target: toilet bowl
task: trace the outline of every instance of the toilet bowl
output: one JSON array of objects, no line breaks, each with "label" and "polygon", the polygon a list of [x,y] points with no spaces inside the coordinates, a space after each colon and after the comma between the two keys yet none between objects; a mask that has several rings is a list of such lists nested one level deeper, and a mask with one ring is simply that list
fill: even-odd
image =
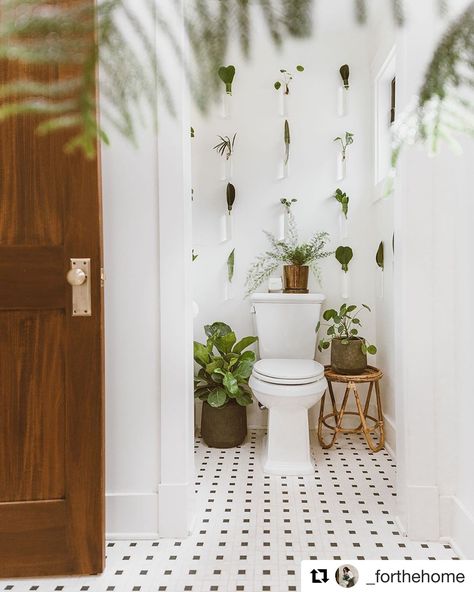
[{"label": "toilet bowl", "polygon": [[268,433],[263,466],[266,473],[281,475],[306,475],[314,472],[310,452],[308,410],[320,400],[326,388],[323,366],[314,360],[317,335],[316,330],[325,296],[321,294],[256,293],[251,296],[252,308],[258,340],[259,360],[254,366],[249,385],[259,403],[268,409]]},{"label": "toilet bowl", "polygon": [[314,467],[311,461],[309,435],[308,410],[320,400],[326,388],[327,383],[324,374],[324,367],[313,360],[301,359],[261,359],[255,364],[249,384],[257,400],[268,409],[268,433],[264,449],[263,468],[265,473],[279,475],[305,475],[314,473]]}]

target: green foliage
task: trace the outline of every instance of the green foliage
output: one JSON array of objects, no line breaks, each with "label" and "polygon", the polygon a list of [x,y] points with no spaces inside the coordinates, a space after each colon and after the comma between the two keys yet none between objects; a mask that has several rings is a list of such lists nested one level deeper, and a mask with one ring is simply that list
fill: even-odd
[{"label": "green foliage", "polygon": [[195,138],[195,131],[193,127],[191,125],[190,132],[190,136],[191,138]]},{"label": "green foliage", "polygon": [[228,212],[230,216],[232,209],[232,208],[235,201],[236,194],[235,187],[232,183],[228,183],[227,185],[226,192],[226,197]]},{"label": "green foliage", "polygon": [[384,268],[384,244],[382,240],[379,245],[376,255],[376,262],[379,267],[383,270]]},{"label": "green foliage", "polygon": [[226,67],[222,66],[218,69],[218,73],[219,77],[224,83],[226,87],[226,93],[232,96],[232,84],[235,76],[236,70],[232,64]]},{"label": "green foliage", "polygon": [[341,66],[339,71],[342,79],[343,80],[343,84],[345,89],[349,89],[349,80],[350,70],[348,64],[343,64],[345,65]]},{"label": "green foliage", "polygon": [[348,213],[349,199],[349,198],[345,192],[344,192],[339,188],[337,188],[335,193],[333,197],[341,204],[341,208],[344,215],[347,220]]},{"label": "green foliage", "polygon": [[290,154],[290,145],[291,141],[289,124],[288,120],[285,120],[284,125],[284,132],[285,154],[285,165],[288,163]]},{"label": "green foliage", "polygon": [[218,137],[221,141],[217,145],[212,148],[217,151],[220,156],[225,156],[226,160],[229,160],[233,153],[234,146],[235,140],[237,134],[235,133],[231,140],[229,136],[223,136],[225,137],[219,135]]},{"label": "green foliage", "polygon": [[297,199],[293,198],[291,200],[286,198],[282,198],[281,197],[280,202],[285,208],[288,214],[290,211],[290,209],[292,205],[298,201]]},{"label": "green foliage", "polygon": [[205,344],[194,341],[194,360],[200,368],[195,372],[194,389],[195,397],[207,402],[214,407],[223,407],[229,400],[233,399],[243,407],[252,403],[252,392],[248,386],[248,382],[256,357],[253,351],[244,351],[257,341],[257,337],[249,336],[244,338],[237,342],[236,335],[226,323],[218,322],[205,326],[207,340]]},{"label": "green foliage", "polygon": [[257,257],[248,272],[246,281],[247,291],[247,296],[253,292],[283,264],[302,265],[308,265],[316,278],[320,280],[319,260],[330,256],[332,252],[324,251],[330,236],[325,232],[316,232],[307,243],[299,243],[295,219],[293,213],[289,209],[288,214],[288,237],[283,240],[279,240],[269,232],[265,232],[270,242],[270,249]]},{"label": "green foliage", "polygon": [[[279,91],[283,86],[284,94],[289,95],[290,93],[290,83],[293,79],[293,74],[285,69],[281,69],[280,72],[281,76],[280,80],[277,80],[274,84],[274,88]],[[297,72],[303,72],[305,68],[301,65],[297,65],[296,68]]]},{"label": "green foliage", "polygon": [[336,250],[335,255],[336,259],[341,265],[344,272],[348,273],[348,266],[353,257],[353,251],[351,247],[345,246],[339,246]]},{"label": "green foliage", "polygon": [[[334,309],[328,309],[323,314],[323,318],[328,324],[323,324],[326,328],[326,337],[320,339],[318,346],[319,352],[329,348],[332,339],[341,339],[344,345],[348,344],[350,340],[359,339],[361,342],[361,348],[364,353],[374,354],[378,352],[376,346],[368,344],[365,338],[359,336],[359,331],[362,326],[359,316],[360,312],[365,309],[371,312],[370,308],[364,304],[359,308],[355,305],[351,305],[343,304],[338,311]],[[318,333],[322,325],[319,321],[315,331]]]},{"label": "green foliage", "polygon": [[342,159],[345,160],[346,158],[347,149],[349,145],[353,144],[354,140],[354,134],[346,131],[345,134],[344,138],[343,138],[339,136],[334,139],[334,142],[340,142],[341,146]]},{"label": "green foliage", "polygon": [[199,256],[200,255],[196,254],[194,249],[192,249],[192,262],[194,262]]},{"label": "green foliage", "polygon": [[229,255],[227,261],[228,279],[229,283],[231,283],[233,279],[234,274],[235,258],[235,249],[233,249]]}]

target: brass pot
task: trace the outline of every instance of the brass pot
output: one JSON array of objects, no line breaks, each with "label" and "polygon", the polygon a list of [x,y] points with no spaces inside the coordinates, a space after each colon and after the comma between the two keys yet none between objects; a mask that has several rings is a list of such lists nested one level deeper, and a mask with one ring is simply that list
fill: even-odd
[{"label": "brass pot", "polygon": [[309,267],[305,265],[284,265],[283,267],[284,275],[284,293],[308,293],[308,285]]},{"label": "brass pot", "polygon": [[364,373],[367,367],[367,355],[362,350],[363,340],[359,338],[351,338],[347,343],[343,343],[343,338],[334,338],[331,343],[331,365],[333,370],[339,374],[350,375],[356,375]]}]

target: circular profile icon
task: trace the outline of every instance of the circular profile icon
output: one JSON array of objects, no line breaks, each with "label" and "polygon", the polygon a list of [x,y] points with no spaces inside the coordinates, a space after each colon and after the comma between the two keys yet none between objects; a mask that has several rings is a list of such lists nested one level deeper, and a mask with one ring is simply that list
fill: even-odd
[{"label": "circular profile icon", "polygon": [[346,588],[351,588],[355,586],[358,582],[359,576],[357,569],[353,566],[348,564],[345,564],[338,568],[335,575],[336,581],[341,587]]}]

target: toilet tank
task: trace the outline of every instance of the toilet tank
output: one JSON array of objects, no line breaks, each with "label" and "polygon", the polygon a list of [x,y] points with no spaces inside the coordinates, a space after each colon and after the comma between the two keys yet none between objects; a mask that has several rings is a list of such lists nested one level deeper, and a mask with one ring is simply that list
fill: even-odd
[{"label": "toilet tank", "polygon": [[321,294],[256,293],[251,296],[252,312],[255,316],[255,326],[258,337],[259,354],[261,359],[272,358],[291,358],[310,359],[314,358],[317,335],[315,329],[320,318],[322,305],[325,300],[325,296]]}]

